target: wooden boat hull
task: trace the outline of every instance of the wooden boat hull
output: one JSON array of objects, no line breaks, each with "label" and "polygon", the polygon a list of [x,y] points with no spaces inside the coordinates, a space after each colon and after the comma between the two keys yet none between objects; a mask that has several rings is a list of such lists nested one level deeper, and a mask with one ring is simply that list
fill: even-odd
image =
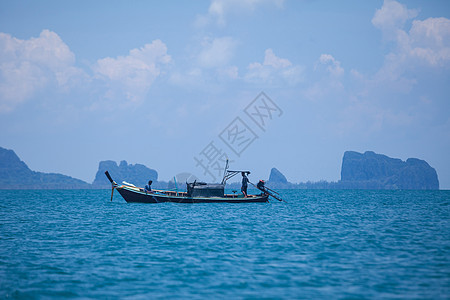
[{"label": "wooden boat hull", "polygon": [[250,195],[246,198],[232,195],[227,195],[224,197],[189,197],[184,193],[177,193],[173,192],[170,194],[157,192],[151,193],[146,193],[138,188],[126,186],[118,186],[116,188],[126,202],[133,203],[161,203],[165,202],[186,203],[249,203],[268,202],[269,195],[265,194],[257,195]]}]

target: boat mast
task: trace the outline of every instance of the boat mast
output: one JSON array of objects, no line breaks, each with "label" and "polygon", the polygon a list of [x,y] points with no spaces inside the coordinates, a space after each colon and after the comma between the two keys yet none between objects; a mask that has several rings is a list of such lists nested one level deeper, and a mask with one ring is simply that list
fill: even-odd
[{"label": "boat mast", "polygon": [[221,184],[225,184],[226,182],[226,178],[229,162],[228,157],[226,160],[226,164],[224,170],[223,178]]}]

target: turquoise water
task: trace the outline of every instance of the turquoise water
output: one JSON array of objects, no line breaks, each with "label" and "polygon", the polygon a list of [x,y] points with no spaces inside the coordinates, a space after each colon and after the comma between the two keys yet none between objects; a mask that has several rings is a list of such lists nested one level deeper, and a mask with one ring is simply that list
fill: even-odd
[{"label": "turquoise water", "polygon": [[190,298],[279,298],[283,299],[302,298],[450,298],[450,191],[337,191],[293,190],[281,191],[288,203],[275,202],[259,204],[127,204],[116,192],[113,202],[109,202],[110,190],[7,191],[3,190],[0,194],[0,298]]}]

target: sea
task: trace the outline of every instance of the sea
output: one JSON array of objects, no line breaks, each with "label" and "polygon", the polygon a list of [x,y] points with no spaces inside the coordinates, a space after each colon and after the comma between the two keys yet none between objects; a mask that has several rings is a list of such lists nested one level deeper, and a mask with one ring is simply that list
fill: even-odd
[{"label": "sea", "polygon": [[279,190],[284,202],[273,200],[269,203],[241,204],[127,204],[116,191],[110,202],[111,190],[0,190],[0,299],[64,299],[68,298],[135,299],[320,299],[450,299],[450,191],[377,191],[355,190]]}]

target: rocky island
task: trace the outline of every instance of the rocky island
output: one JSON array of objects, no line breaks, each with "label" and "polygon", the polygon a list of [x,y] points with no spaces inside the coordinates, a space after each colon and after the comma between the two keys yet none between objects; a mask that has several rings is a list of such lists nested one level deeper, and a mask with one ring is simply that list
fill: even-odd
[{"label": "rocky island", "polygon": [[286,177],[276,168],[272,168],[270,173],[268,183],[275,185],[279,185],[288,184],[288,181]]},{"label": "rocky island", "polygon": [[[426,161],[415,158],[409,158],[405,161],[369,151],[362,153],[351,151],[346,151],[343,157],[341,171],[341,179],[336,182],[318,181],[320,182],[292,183],[276,168],[271,169],[267,185],[272,188],[291,189],[399,189],[422,190],[439,190],[439,183],[436,171]],[[97,189],[110,188],[110,184],[104,173],[107,169],[118,183],[125,181],[141,187],[145,186],[148,180],[152,180],[154,188],[167,188],[168,182],[158,182],[158,172],[141,164],[128,164],[125,160],[119,163],[109,160],[100,162],[95,178],[92,184],[61,174],[36,172],[29,169],[27,165],[11,150],[0,147],[0,189]],[[226,187],[239,190],[240,182],[231,183]]]},{"label": "rocky island", "polygon": [[155,188],[158,177],[158,173],[155,170],[148,168],[144,165],[140,164],[128,164],[125,160],[121,161],[119,165],[114,161],[109,160],[107,161],[102,161],[99,163],[99,167],[92,185],[95,188],[109,188],[111,184],[106,177],[104,173],[108,171],[117,183],[124,181],[131,183],[137,186],[144,187],[150,179],[155,183],[153,186]]},{"label": "rocky island", "polygon": [[434,190],[439,189],[439,183],[436,171],[426,161],[415,158],[409,158],[405,161],[369,151],[365,152],[364,154],[352,151],[346,151],[343,158],[341,172],[341,179],[340,184],[342,188],[369,189],[403,189],[426,190]]},{"label": "rocky island", "polygon": [[325,181],[300,183],[292,183],[287,181],[285,176],[276,168],[272,168],[269,178],[268,184],[273,188],[304,189],[383,189],[422,190],[439,190],[439,183],[437,173],[426,161],[415,158],[409,158],[405,161],[369,151],[362,153],[351,151],[345,151],[342,161],[341,174],[341,179],[336,182],[329,182]]},{"label": "rocky island", "polygon": [[87,189],[91,188],[91,185],[81,180],[77,179],[61,174],[37,172],[30,170],[28,166],[22,161],[20,159],[13,150],[10,150],[0,147],[0,188],[3,189]]}]

